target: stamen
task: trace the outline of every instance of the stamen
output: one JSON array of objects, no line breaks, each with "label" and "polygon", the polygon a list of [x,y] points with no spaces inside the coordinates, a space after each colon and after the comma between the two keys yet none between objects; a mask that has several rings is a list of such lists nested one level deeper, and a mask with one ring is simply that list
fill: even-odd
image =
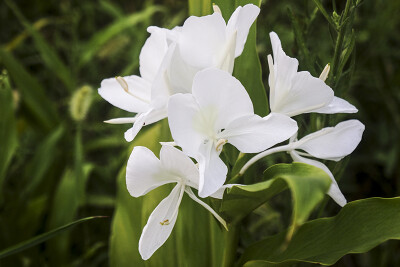
[{"label": "stamen", "polygon": [[325,67],[320,76],[319,75],[319,79],[320,79],[325,82],[325,81],[327,78],[329,74],[330,68],[330,64],[328,63]]},{"label": "stamen", "polygon": [[130,91],[129,90],[128,85],[126,81],[123,77],[119,76],[114,77],[123,89],[125,92],[141,101],[146,103],[150,103],[149,101],[138,96],[134,94]]},{"label": "stamen", "polygon": [[216,144],[216,150],[217,152],[221,152],[224,144],[225,144],[229,141],[225,139],[219,139]]},{"label": "stamen", "polygon": [[[178,201],[177,200],[176,206],[170,218],[173,220],[177,214],[179,209],[180,203],[183,197],[183,194],[185,190],[185,184],[179,183],[175,186],[179,186],[181,187],[180,190]],[[162,226],[167,225],[171,224],[170,223],[169,219],[166,219],[160,222],[160,223]]]}]

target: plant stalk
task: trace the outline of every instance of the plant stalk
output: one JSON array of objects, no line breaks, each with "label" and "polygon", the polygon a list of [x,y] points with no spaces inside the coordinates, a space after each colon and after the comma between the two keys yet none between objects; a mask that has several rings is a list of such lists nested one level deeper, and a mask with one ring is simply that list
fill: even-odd
[{"label": "plant stalk", "polygon": [[236,260],[237,250],[239,240],[240,228],[240,223],[236,223],[234,224],[230,224],[228,229],[229,229],[225,237],[225,246],[222,266],[225,267],[230,267],[234,266]]}]

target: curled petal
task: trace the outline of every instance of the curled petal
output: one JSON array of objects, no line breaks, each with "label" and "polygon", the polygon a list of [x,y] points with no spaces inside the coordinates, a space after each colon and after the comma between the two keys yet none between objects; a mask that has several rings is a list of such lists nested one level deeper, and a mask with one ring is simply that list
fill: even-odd
[{"label": "curled petal", "polygon": [[327,114],[346,113],[357,113],[358,109],[354,106],[345,100],[341,98],[337,97],[334,97],[332,101],[327,105],[321,108],[309,111],[309,112],[313,112]]},{"label": "curled petal", "polygon": [[235,57],[240,56],[242,52],[248,36],[249,30],[251,26],[257,17],[260,11],[258,7],[252,4],[248,4],[242,7],[238,7],[234,12],[228,22],[227,27],[227,34],[228,36],[232,35],[237,30],[236,46],[235,51]]},{"label": "curled petal", "polygon": [[295,162],[300,162],[315,166],[325,171],[330,177],[332,181],[332,182],[329,189],[327,194],[339,205],[343,207],[347,202],[346,198],[344,196],[340,190],[338,185],[333,175],[330,171],[327,166],[320,162],[300,156],[294,151],[293,150],[290,154]]},{"label": "curled petal", "polygon": [[126,175],[126,180],[127,188],[130,194],[134,197],[138,197],[143,195],[157,187],[167,183],[177,182],[177,179],[172,179],[166,175],[162,165],[158,159],[151,150],[145,147],[137,146],[133,150],[129,158],[127,166]]},{"label": "curled petal", "polygon": [[314,157],[324,159],[338,161],[353,152],[361,140],[365,126],[357,120],[350,120],[339,123],[334,127],[328,127],[314,133],[308,135],[293,144],[296,149],[301,149],[307,152]]},{"label": "curled petal", "polygon": [[161,201],[160,203],[151,214],[146,225],[143,230],[139,242],[139,250],[141,257],[145,260],[149,259],[157,249],[163,245],[170,235],[176,221],[178,213],[178,209],[183,195],[184,190],[184,186],[178,185],[171,191],[168,197]]}]

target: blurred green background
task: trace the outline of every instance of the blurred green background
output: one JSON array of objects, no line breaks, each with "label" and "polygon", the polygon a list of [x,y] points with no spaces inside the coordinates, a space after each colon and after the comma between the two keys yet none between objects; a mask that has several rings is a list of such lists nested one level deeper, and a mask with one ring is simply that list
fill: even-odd
[{"label": "blurred green background", "polygon": [[[127,125],[105,125],[103,120],[131,115],[110,105],[96,93],[101,80],[109,77],[138,74],[138,57],[142,46],[148,35],[146,29],[150,24],[170,28],[182,24],[189,12],[188,2],[174,0],[142,1],[130,0],[68,1],[12,0],[0,2],[0,237],[0,250],[32,237],[80,218],[95,215],[105,215],[111,218],[87,222],[47,242],[0,261],[0,266],[107,266],[109,262],[109,242],[116,199],[117,177],[123,171],[129,155],[130,145],[122,138]],[[337,166],[328,165],[332,168],[346,166],[345,170],[337,175],[341,189],[349,201],[370,197],[392,197],[400,195],[400,21],[400,1],[377,0],[360,2],[354,24],[356,40],[355,52],[348,64],[335,94],[348,100],[359,109],[359,113],[338,118],[357,118],[366,125],[363,140],[352,156]],[[268,32],[277,32],[288,55],[299,58],[301,70],[309,70],[315,77],[332,58],[334,46],[329,25],[311,0],[272,1],[262,1],[261,13],[258,19],[258,50],[261,61],[266,89],[268,76],[267,57],[271,50]],[[336,266],[396,266],[400,265],[399,242],[390,241],[365,254],[344,256]],[[267,210],[259,210],[256,215],[270,221],[269,229],[253,223],[248,231],[249,238],[243,237],[243,245],[254,240],[254,232],[261,237],[282,228],[280,221],[290,215],[290,203],[285,194],[275,199]],[[303,34],[310,55],[305,55],[295,38],[293,21]],[[345,1],[322,1],[329,12],[344,10]],[[322,210],[322,216],[334,216],[340,208],[330,199]],[[132,246],[136,249],[138,244],[132,241]],[[279,155],[278,160],[287,160]]]}]

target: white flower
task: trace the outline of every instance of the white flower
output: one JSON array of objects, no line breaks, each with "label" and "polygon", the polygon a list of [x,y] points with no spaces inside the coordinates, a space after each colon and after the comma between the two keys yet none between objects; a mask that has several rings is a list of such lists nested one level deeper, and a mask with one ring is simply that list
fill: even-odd
[{"label": "white flower", "polygon": [[[344,206],[347,202],[340,190],[336,181],[327,166],[320,162],[305,157],[311,156],[317,158],[328,160],[338,161],[353,152],[361,140],[365,126],[357,120],[350,120],[339,123],[334,127],[327,127],[308,135],[297,141],[295,140],[295,136],[291,138],[288,150],[294,161],[310,164],[322,169],[331,177],[332,183],[328,193],[340,206]],[[298,151],[303,149],[306,153]]]},{"label": "white flower", "polygon": [[125,136],[126,141],[132,141],[143,126],[156,122],[166,117],[168,100],[170,96],[179,93],[190,93],[194,76],[200,70],[210,67],[215,67],[232,72],[235,57],[239,56],[242,52],[246,41],[249,29],[259,13],[259,8],[253,5],[247,5],[243,7],[238,7],[232,15],[227,25],[220,13],[216,12],[212,15],[200,17],[189,17],[182,26],[169,30],[156,27],[149,27],[148,30],[151,34],[140,52],[140,69],[141,77],[134,76],[112,78],[103,80],[99,92],[102,97],[115,106],[130,112],[137,113],[136,117],[111,119],[105,122],[112,123],[134,123],[133,127],[126,131]]},{"label": "white flower", "polygon": [[[134,197],[139,197],[160,186],[169,183],[176,183],[176,185],[169,195],[163,200],[159,204],[151,214],[139,240],[139,252],[144,260],[149,259],[156,250],[163,245],[170,235],[176,221],[180,204],[184,193],[185,192],[194,200],[208,210],[227,228],[225,221],[210,207],[195,196],[190,187],[198,189],[199,173],[197,168],[190,158],[185,155],[179,150],[171,146],[162,146],[159,160],[148,148],[139,146],[134,148],[128,161],[126,178],[127,188],[130,194]],[[222,198],[223,190],[226,188],[222,188],[212,197]]]},{"label": "white flower", "polygon": [[124,77],[109,78],[102,81],[101,86],[98,91],[101,96],[113,105],[127,111],[137,113],[136,117],[130,118],[123,118],[113,119],[105,122],[112,123],[134,123],[133,127],[126,131],[125,138],[128,141],[132,141],[136,135],[144,125],[148,125],[166,117],[166,105],[169,95],[168,89],[164,77],[165,69],[169,64],[175,45],[169,45],[164,32],[156,29],[147,40],[142,48],[139,59],[141,77],[135,75]]},{"label": "white flower", "polygon": [[192,94],[176,94],[169,99],[168,118],[172,136],[176,144],[181,147],[185,153],[198,161],[200,173],[199,188],[199,196],[206,197],[218,190],[225,183],[227,168],[219,156],[224,144],[230,143],[244,153],[257,153],[287,139],[297,131],[297,123],[285,115],[277,114],[272,114],[264,118],[254,114],[253,106],[249,96],[240,82],[225,71],[214,69],[207,69],[197,73],[193,82]]},{"label": "white flower", "polygon": [[275,32],[271,32],[270,35],[273,52],[273,63],[271,55],[268,55],[268,61],[270,72],[269,78],[270,94],[270,104],[271,112],[285,114],[292,117],[299,114],[313,112],[330,114],[337,113],[354,113],[358,111],[353,105],[342,99],[334,96],[334,92],[329,86],[324,83],[324,79],[326,79],[329,68],[324,71],[321,75],[321,79],[316,78],[306,71],[297,72],[298,67],[298,63],[297,59],[287,56],[283,50],[279,38]]}]

